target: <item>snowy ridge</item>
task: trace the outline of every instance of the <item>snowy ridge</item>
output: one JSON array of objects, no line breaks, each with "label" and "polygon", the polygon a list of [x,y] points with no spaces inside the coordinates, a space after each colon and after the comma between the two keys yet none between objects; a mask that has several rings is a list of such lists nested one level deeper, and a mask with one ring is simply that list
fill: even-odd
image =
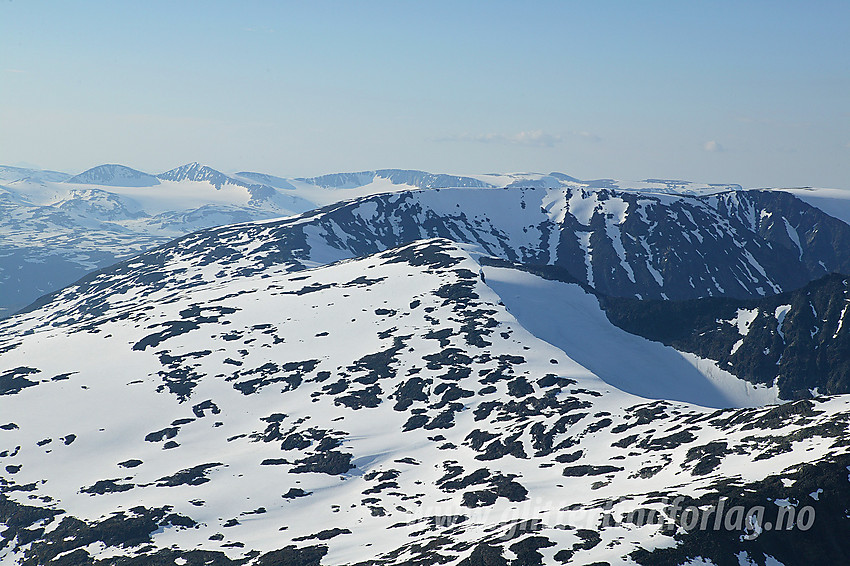
[{"label": "snowy ridge", "polygon": [[277,188],[291,190],[295,188],[287,179],[263,173],[251,172],[241,172],[234,174],[234,178],[247,180],[251,182],[258,183]]},{"label": "snowy ridge", "polygon": [[[375,195],[332,205],[288,219],[211,230],[194,234],[176,244],[197,254],[195,261],[217,262],[225,274],[266,268],[270,264],[286,264],[298,269],[369,254],[423,238],[440,237],[475,245],[488,255],[528,264],[554,263],[583,283],[590,284],[588,260],[594,288],[606,295],[680,299],[718,295],[756,297],[778,290],[797,287],[830,271],[848,270],[847,251],[825,247],[822,242],[846,239],[850,243],[850,227],[796,201],[807,224],[800,223],[800,230],[807,235],[802,262],[795,244],[782,245],[787,234],[776,213],[754,230],[723,200],[704,200],[696,197],[652,196],[602,190],[593,192],[558,189],[556,199],[549,189],[442,189]],[[775,193],[752,192],[734,201],[767,208],[788,204]],[[157,253],[156,269],[165,264],[172,251],[166,248]],[[230,263],[232,254],[244,252],[247,262]],[[591,256],[580,246],[579,236],[588,240],[593,252]],[[215,258],[203,259],[216,245],[221,246]],[[624,261],[632,270],[623,269]]]},{"label": "snowy ridge", "polygon": [[[739,192],[744,201],[752,201],[754,192],[742,190],[739,185],[704,184],[675,180],[649,179],[642,181],[603,180],[583,181],[562,173],[521,173],[458,176],[397,169],[335,174],[309,178],[285,178],[258,172],[242,172],[230,176],[200,163],[190,163],[156,176],[121,165],[100,165],[74,177],[64,173],[0,166],[0,204],[4,212],[0,225],[5,244],[0,248],[0,266],[0,317],[11,313],[45,293],[56,290],[90,271],[196,230],[219,225],[283,217],[354,198],[419,189],[510,187],[549,191],[556,200],[567,194],[585,194],[580,200],[593,199],[594,193],[626,195],[618,200],[622,209],[638,215],[656,237],[631,232],[639,228],[629,219],[615,213],[615,221],[607,221],[604,240],[589,243],[603,265],[590,272],[602,292],[643,296],[642,285],[665,286],[671,274],[689,272],[686,279],[672,283],[674,287],[689,286],[674,293],[657,289],[646,296],[685,296],[729,293],[735,296],[774,292],[800,286],[843,265],[804,254],[805,242],[815,232],[811,218],[801,221],[798,203],[774,217],[775,204],[758,207],[758,226],[735,205],[701,215],[684,210],[675,228],[642,208],[654,199],[666,208],[689,195],[711,205],[733,202]],[[797,263],[807,263],[806,272],[777,279],[761,254],[750,245],[734,276],[719,277],[708,268],[701,268],[698,253],[681,264],[682,254],[657,255],[651,250],[656,241],[683,231],[687,246],[705,240],[707,225],[734,208],[739,213],[734,222],[774,243],[797,250]],[[850,222],[845,193],[826,189],[783,189],[826,209],[830,215]],[[112,212],[84,202],[98,193],[83,193],[80,189],[96,189],[112,194],[138,218],[115,218]],[[558,254],[560,231],[549,230],[548,260],[553,263]],[[575,261],[585,235],[569,244],[562,261]],[[550,210],[550,218],[560,226],[567,211],[561,206]],[[577,218],[607,212],[589,207]],[[88,212],[68,216],[59,206]],[[728,228],[723,224],[707,241],[718,238]],[[572,267],[577,274],[584,264],[583,260]],[[584,233],[582,226],[564,226]],[[634,247],[631,237],[637,237],[640,248]],[[617,265],[607,265],[615,254]],[[673,262],[665,269],[658,263]],[[712,204],[707,197],[719,195]],[[687,227],[701,223],[702,229]]]},{"label": "snowy ridge", "polygon": [[702,359],[626,332],[612,325],[595,297],[577,285],[554,280],[547,280],[517,269],[487,265],[483,269],[488,286],[497,292],[508,310],[522,326],[535,336],[557,347],[583,366],[617,389],[646,398],[682,401],[710,407],[739,407],[762,406],[780,402],[777,389],[749,383],[719,368],[717,362]]},{"label": "snowy ridge", "polygon": [[168,171],[157,175],[157,178],[170,181],[182,181],[186,180],[202,182],[208,182],[217,189],[222,189],[223,185],[229,184],[246,186],[249,186],[214,169],[196,162],[192,162]]},{"label": "snowy ridge", "polygon": [[[810,533],[823,535],[838,519],[828,502],[846,500],[850,401],[845,397],[807,401],[780,407],[718,411],[675,402],[649,402],[613,388],[561,350],[536,338],[511,314],[504,283],[535,286],[534,279],[479,264],[475,249],[441,239],[420,241],[359,258],[290,273],[287,263],[256,264],[268,243],[256,241],[243,225],[241,236],[218,247],[232,269],[221,275],[225,262],[203,254],[204,240],[191,237],[96,275],[82,285],[65,290],[41,308],[0,322],[0,380],[4,410],[0,426],[0,510],[7,529],[0,531],[0,563],[25,559],[43,564],[60,556],[81,565],[120,556],[126,563],[287,564],[468,564],[486,554],[501,564],[593,562],[652,564],[662,558],[678,565],[698,556],[717,564],[730,555],[791,560],[813,546],[776,544],[798,532],[763,532],[752,545],[746,525],[715,533],[716,545],[706,548],[696,535],[621,521],[622,514],[642,507],[663,513],[666,497],[681,495],[690,503],[710,504],[722,495],[748,507],[781,499],[815,507],[817,520]],[[151,278],[150,265],[165,258],[171,277]],[[617,517],[617,525],[602,520],[607,512]]]},{"label": "snowy ridge", "polygon": [[385,180],[394,185],[403,185],[409,188],[417,188],[424,189],[466,187],[483,188],[495,186],[472,177],[465,177],[441,174],[433,174],[422,171],[393,169],[374,170],[352,173],[339,173],[310,178],[300,178],[296,180],[326,188],[350,189],[368,185],[380,180]]},{"label": "snowy ridge", "polygon": [[70,174],[54,171],[0,165],[0,181],[5,182],[30,182],[34,183],[57,182],[61,182],[72,176]]}]

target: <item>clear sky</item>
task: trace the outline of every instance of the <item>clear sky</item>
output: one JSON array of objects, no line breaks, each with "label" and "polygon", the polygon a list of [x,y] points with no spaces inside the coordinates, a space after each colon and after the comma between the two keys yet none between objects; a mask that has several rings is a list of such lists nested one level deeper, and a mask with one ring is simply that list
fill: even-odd
[{"label": "clear sky", "polygon": [[26,163],[75,173],[100,163],[120,163],[155,174],[192,160],[226,171],[253,170],[288,176],[384,168],[411,168],[450,173],[561,171],[580,178],[677,178],[708,182],[736,182],[748,186],[850,186],[850,1],[697,1],[693,0],[481,1],[262,1],[0,0],[0,164]]}]

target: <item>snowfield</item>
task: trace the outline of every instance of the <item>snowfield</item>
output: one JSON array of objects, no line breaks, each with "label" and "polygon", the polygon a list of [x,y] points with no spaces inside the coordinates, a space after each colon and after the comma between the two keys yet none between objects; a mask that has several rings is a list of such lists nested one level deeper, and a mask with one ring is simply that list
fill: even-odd
[{"label": "snowfield", "polygon": [[[254,275],[120,292],[125,275],[105,273],[97,277],[115,293],[83,288],[70,312],[61,301],[3,322],[2,343],[4,502],[13,508],[44,508],[50,515],[31,527],[41,533],[34,543],[17,527],[5,530],[4,562],[71,551],[82,562],[118,556],[192,558],[195,551],[222,564],[248,557],[262,561],[284,548],[305,563],[353,564],[369,558],[388,564],[457,563],[489,547],[520,564],[539,547],[554,550],[540,556],[555,562],[555,549],[585,561],[634,562],[635,551],[669,547],[676,542],[655,525],[598,527],[604,513],[646,506],[662,509],[659,493],[697,498],[718,489],[728,477],[745,486],[778,473],[793,479],[798,464],[844,455],[847,448],[837,446],[850,415],[847,398],[810,402],[795,409],[812,430],[783,448],[790,432],[810,430],[792,420],[774,429],[772,408],[719,412],[689,404],[646,400],[620,391],[557,346],[540,340],[520,323],[526,308],[510,298],[516,287],[551,283],[505,269],[482,268],[470,253],[445,240],[426,240],[366,257],[293,273],[275,266]],[[589,334],[600,319],[576,286],[563,308],[585,308],[586,312],[562,318],[564,310],[548,314]],[[127,525],[107,544],[86,542],[107,523],[134,519],[151,525],[131,541]],[[189,281],[206,269],[188,262],[179,265]],[[86,316],[74,318],[84,305],[91,306]],[[795,497],[794,482],[781,495]],[[646,373],[633,375],[636,388]]]}]

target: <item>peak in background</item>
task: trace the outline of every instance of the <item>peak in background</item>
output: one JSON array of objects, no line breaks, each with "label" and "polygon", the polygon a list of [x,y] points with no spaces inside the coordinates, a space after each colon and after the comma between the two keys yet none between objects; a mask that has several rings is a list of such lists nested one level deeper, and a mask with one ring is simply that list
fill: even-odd
[{"label": "peak in background", "polygon": [[136,170],[122,165],[112,164],[108,164],[95,167],[65,180],[66,183],[70,183],[94,185],[98,185],[110,187],[147,187],[159,184],[158,179],[154,176]]}]

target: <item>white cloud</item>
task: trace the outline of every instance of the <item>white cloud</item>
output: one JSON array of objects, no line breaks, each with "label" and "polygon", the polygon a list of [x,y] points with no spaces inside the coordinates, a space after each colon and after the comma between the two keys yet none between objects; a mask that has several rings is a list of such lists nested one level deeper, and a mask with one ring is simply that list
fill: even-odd
[{"label": "white cloud", "polygon": [[707,152],[721,152],[725,149],[717,141],[712,140],[710,141],[706,141],[703,145],[703,150]]},{"label": "white cloud", "polygon": [[550,134],[546,133],[541,130],[535,130],[533,131],[524,131],[508,138],[511,142],[523,145],[545,146],[550,147],[563,141],[562,136],[555,134]]}]

